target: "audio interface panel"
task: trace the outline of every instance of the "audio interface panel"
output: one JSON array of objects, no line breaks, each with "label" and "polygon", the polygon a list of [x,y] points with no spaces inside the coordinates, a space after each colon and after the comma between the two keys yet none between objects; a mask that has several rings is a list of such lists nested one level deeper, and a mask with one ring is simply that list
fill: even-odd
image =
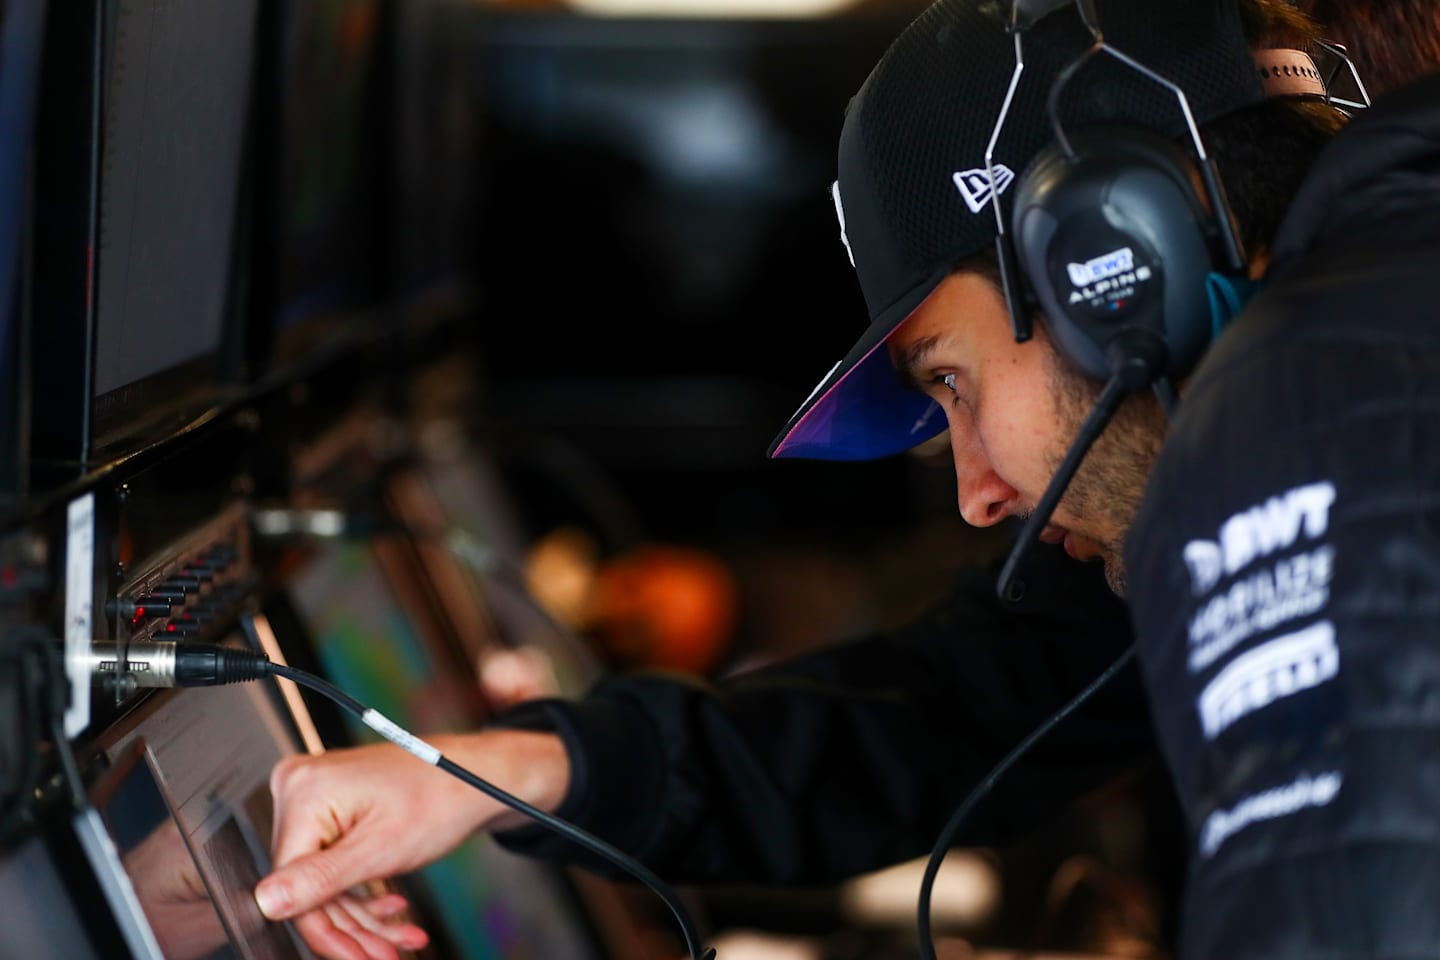
[{"label": "audio interface panel", "polygon": [[[106,613],[112,619],[114,642],[121,654],[132,643],[154,640],[211,639],[229,624],[255,583],[248,505],[236,501],[214,518],[148,560],[140,573],[125,581],[107,603]],[[117,696],[128,692],[117,688]]]}]

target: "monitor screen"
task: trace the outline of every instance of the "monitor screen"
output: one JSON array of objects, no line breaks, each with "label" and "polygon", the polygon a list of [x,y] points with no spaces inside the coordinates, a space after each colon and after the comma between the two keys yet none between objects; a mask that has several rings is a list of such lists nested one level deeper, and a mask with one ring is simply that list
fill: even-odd
[{"label": "monitor screen", "polygon": [[427,293],[438,286],[464,281],[474,273],[482,218],[479,205],[482,122],[474,48],[480,23],[475,3],[462,0],[418,0],[397,6],[393,90],[395,189],[393,240],[397,290],[403,297]]},{"label": "monitor screen", "polygon": [[[309,645],[329,679],[358,699],[419,734],[465,728],[474,711],[464,704],[474,696],[473,682],[461,668],[441,662],[435,650],[415,629],[367,543],[350,543],[325,546],[291,583],[290,595],[308,634]],[[560,873],[548,866],[508,854],[487,838],[479,835],[421,873],[419,878],[445,930],[439,932],[461,956],[520,960],[535,957],[593,958],[601,955],[584,914]],[[370,730],[356,723],[351,728],[355,739],[373,740]],[[304,638],[281,638],[282,646],[302,643]]]},{"label": "monitor screen", "polygon": [[264,309],[272,311],[269,351],[271,364],[286,365],[305,356],[336,335],[353,331],[357,312],[374,303],[381,289],[381,189],[379,154],[384,142],[377,103],[381,4],[372,0],[287,0],[279,5],[279,77],[273,77],[275,138],[270,202],[274,236],[262,239],[272,262],[274,288]]},{"label": "monitor screen", "polygon": [[122,775],[106,795],[94,801],[131,876],[139,900],[167,957],[240,957],[249,960],[303,960],[312,956],[290,924],[269,923],[260,913],[253,896],[254,887],[270,869],[269,845],[274,823],[268,775],[276,762],[296,749],[288,727],[269,691],[257,684],[168,692],[154,697],[101,738],[103,748]]},{"label": "monitor screen", "polygon": [[0,6],[0,496],[17,491],[21,466],[19,415],[20,394],[19,343],[19,318],[24,306],[21,271],[25,212],[27,206],[30,150],[35,116],[36,92],[45,9],[44,0],[12,0]]},{"label": "monitor screen", "polygon": [[88,936],[75,898],[42,835],[31,835],[0,858],[0,903],[5,905],[5,921],[0,924],[0,958],[65,958],[69,960],[97,960],[100,956]]},{"label": "monitor screen", "polygon": [[187,958],[227,958],[236,956],[214,899],[206,885],[189,842],[174,819],[141,740],[115,757],[115,765],[101,782],[92,798],[162,956],[168,960]]},{"label": "monitor screen", "polygon": [[[532,695],[581,695],[602,676],[602,664],[581,636],[560,624],[529,592],[524,565],[523,536],[496,469],[480,452],[462,445],[432,445],[415,470],[398,472],[391,478],[390,501],[395,512],[409,529],[433,533],[420,541],[420,555],[442,601],[451,607],[448,614],[456,623],[473,622],[474,616],[463,607],[479,608],[493,627],[488,631],[462,631],[469,658],[481,668],[482,680],[492,700],[507,700],[485,671],[489,653],[496,644],[528,654],[526,660],[495,662],[500,669],[495,684],[511,683],[517,692],[533,691]],[[443,589],[451,580],[463,583],[468,589]],[[534,672],[533,679],[517,674],[517,670]]]},{"label": "monitor screen", "polygon": [[94,363],[94,432],[103,445],[106,433],[147,416],[157,404],[168,406],[185,387],[204,384],[216,376],[232,291],[243,152],[249,109],[258,0],[230,0],[222,4],[171,3],[166,0],[122,0],[106,6],[99,185]]}]

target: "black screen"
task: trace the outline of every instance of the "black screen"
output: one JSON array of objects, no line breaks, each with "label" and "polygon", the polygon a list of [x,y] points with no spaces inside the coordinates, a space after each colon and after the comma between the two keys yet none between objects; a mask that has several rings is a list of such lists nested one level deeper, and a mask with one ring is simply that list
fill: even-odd
[{"label": "black screen", "polygon": [[103,66],[99,213],[96,252],[95,370],[93,386],[97,431],[143,414],[156,403],[174,398],[181,380],[172,375],[155,382],[155,375],[209,362],[213,368],[222,343],[231,291],[244,138],[248,113],[257,6],[255,0],[231,0],[218,4],[175,3],[164,0],[121,0],[107,9]]},{"label": "black screen", "polygon": [[353,322],[353,313],[373,302],[382,285],[379,222],[381,208],[381,113],[376,102],[382,17],[380,3],[339,0],[289,0],[281,5],[277,36],[281,52],[273,106],[277,125],[273,194],[274,237],[266,241],[274,272],[271,360],[283,364],[299,358]]},{"label": "black screen", "polygon": [[24,305],[21,275],[25,212],[28,194],[29,151],[32,139],[44,8],[43,0],[12,0],[0,5],[0,495],[14,491],[19,479],[21,458],[18,417],[20,396],[18,356],[19,317]]},{"label": "black screen", "polygon": [[402,295],[422,294],[443,284],[465,281],[473,272],[482,222],[478,192],[483,157],[481,104],[478,97],[479,70],[475,54],[477,33],[481,26],[473,4],[458,0],[417,0],[397,7],[393,117],[395,125],[393,143],[396,185],[393,238],[397,288]]},{"label": "black screen", "polygon": [[0,903],[5,904],[5,921],[0,924],[0,958],[33,958],[62,957],[68,960],[90,960],[99,956],[88,938],[75,901],[52,854],[41,836],[30,836],[0,858]]}]

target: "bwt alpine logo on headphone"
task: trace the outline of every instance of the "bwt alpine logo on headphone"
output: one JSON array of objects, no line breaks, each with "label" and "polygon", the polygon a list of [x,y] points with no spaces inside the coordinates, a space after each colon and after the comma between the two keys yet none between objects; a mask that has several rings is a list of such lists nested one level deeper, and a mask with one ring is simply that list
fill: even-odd
[{"label": "bwt alpine logo on headphone", "polygon": [[1071,263],[1067,264],[1067,272],[1072,283],[1077,289],[1134,269],[1134,255],[1131,247],[1124,247],[1088,261],[1083,264]]},{"label": "bwt alpine logo on headphone", "polygon": [[[972,213],[978,214],[991,204],[993,198],[990,178],[984,168],[975,168],[955,173],[952,178],[967,206]],[[994,195],[1003,194],[1015,179],[1015,172],[1003,164],[996,164],[994,168]]]},{"label": "bwt alpine logo on headphone", "polygon": [[1116,309],[1129,299],[1135,296],[1138,288],[1149,282],[1153,275],[1152,268],[1143,264],[1137,265],[1133,249],[1127,246],[1106,253],[1082,263],[1068,262],[1065,269],[1072,286],[1068,302],[1071,306],[1088,303],[1093,308],[1105,307]]}]

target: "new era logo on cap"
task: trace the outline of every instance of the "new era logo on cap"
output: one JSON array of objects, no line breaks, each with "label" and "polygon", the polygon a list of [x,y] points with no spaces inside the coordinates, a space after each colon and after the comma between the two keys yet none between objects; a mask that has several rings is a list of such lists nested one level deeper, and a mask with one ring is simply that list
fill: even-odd
[{"label": "new era logo on cap", "polygon": [[[971,212],[978,214],[992,203],[991,181],[983,167],[953,173],[953,179],[955,184]],[[1015,173],[1002,163],[994,166],[994,194],[1003,194],[1015,179]]]}]

